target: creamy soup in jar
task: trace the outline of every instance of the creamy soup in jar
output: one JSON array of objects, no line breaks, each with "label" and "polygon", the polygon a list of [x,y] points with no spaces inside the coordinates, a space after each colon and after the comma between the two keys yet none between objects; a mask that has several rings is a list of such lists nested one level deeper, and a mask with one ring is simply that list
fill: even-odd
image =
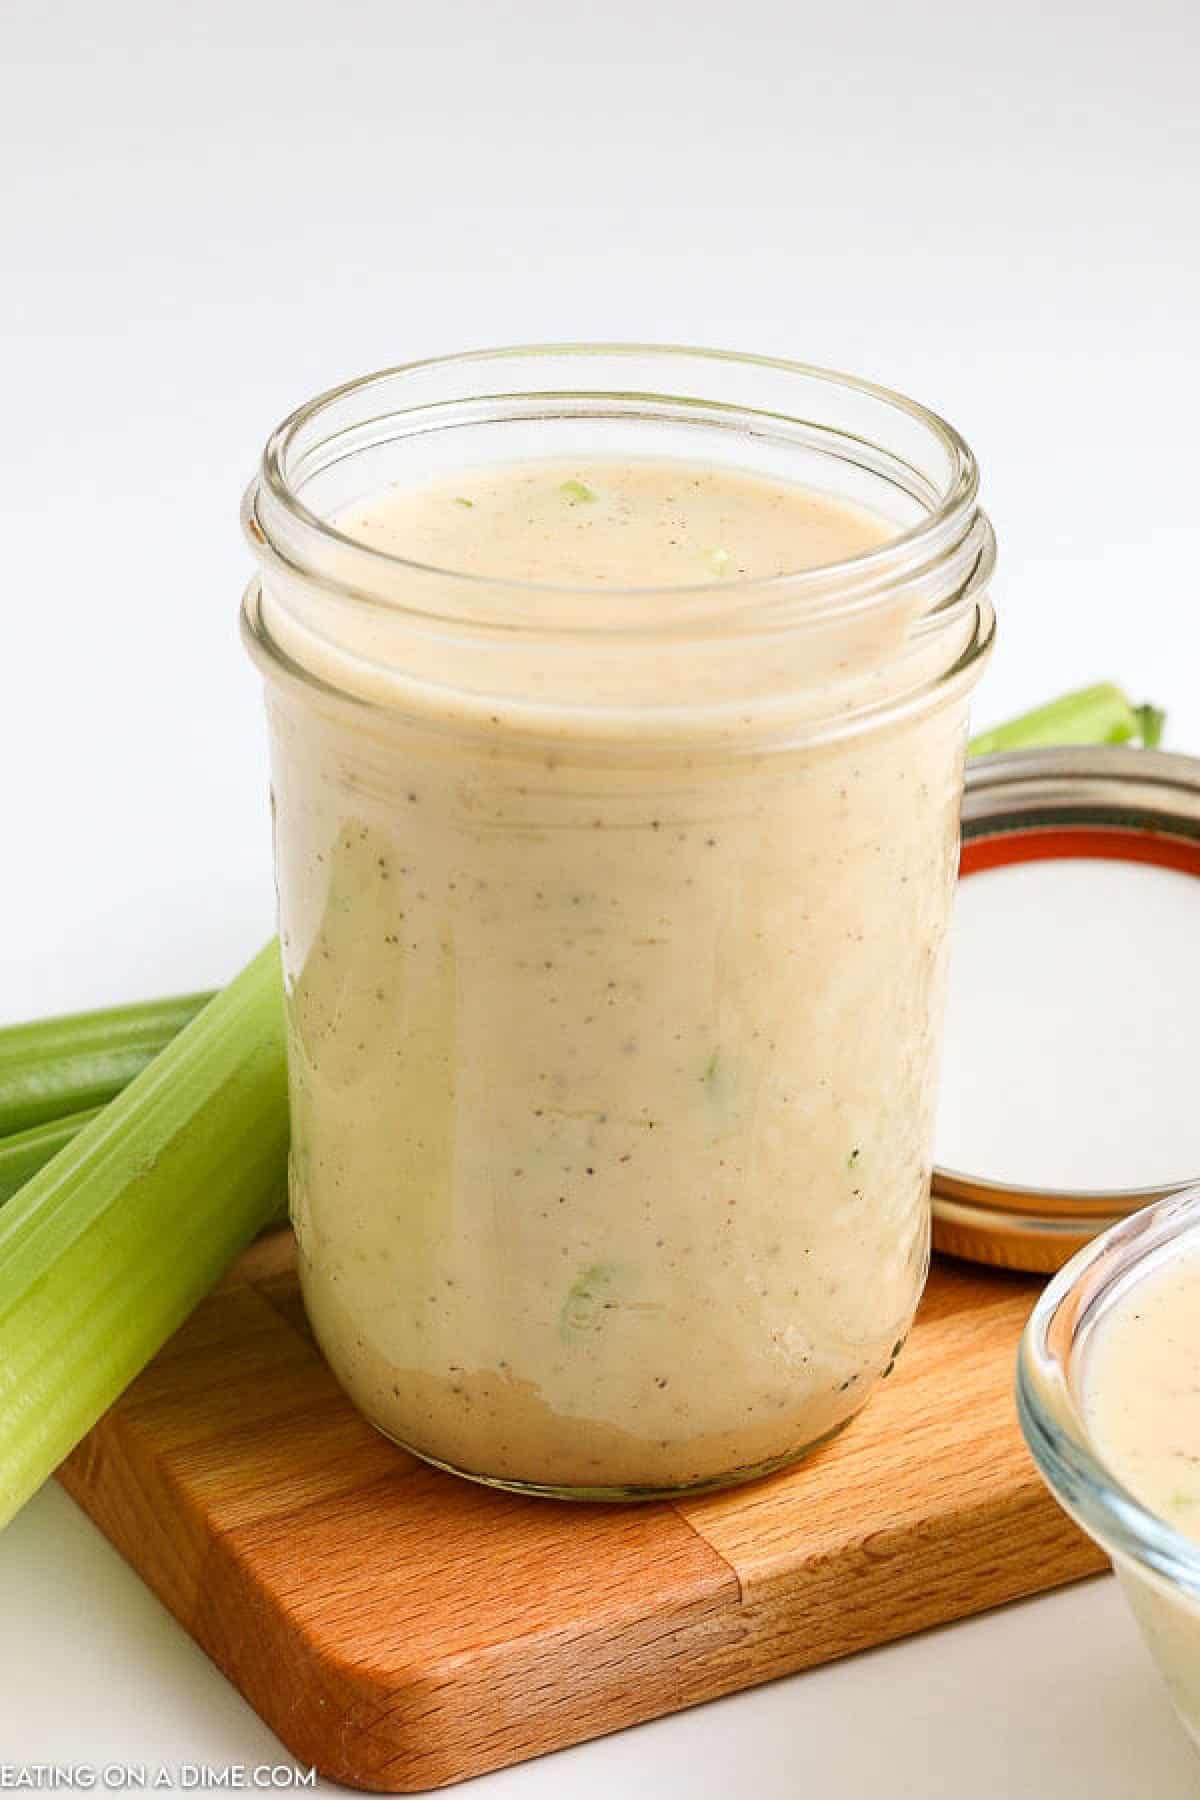
[{"label": "creamy soup in jar", "polygon": [[[668,746],[616,745],[532,674],[524,706],[461,704],[433,670],[416,703],[380,712],[378,677],[360,714],[272,701],[276,848],[291,1038],[293,1206],[306,1304],[318,1339],[346,1391],[381,1430],[430,1459],[489,1480],[569,1493],[636,1494],[726,1481],[788,1461],[844,1423],[899,1353],[927,1272],[929,1158],[947,917],[955,875],[965,704],[931,705],[764,750],[755,687],[775,652],[732,644],[727,658],[747,657],[745,701],[723,713],[719,741],[678,730]],[[815,491],[729,469],[652,460],[475,468],[437,486],[389,488],[344,507],[335,524],[345,537],[415,563],[528,586],[534,612],[544,590],[613,588],[625,608],[657,608],[670,627],[673,599],[858,557],[895,535],[888,522]],[[812,668],[834,714],[885,701],[899,626],[856,619],[840,652]],[[346,691],[354,675],[314,634],[297,651],[309,672]]]}]

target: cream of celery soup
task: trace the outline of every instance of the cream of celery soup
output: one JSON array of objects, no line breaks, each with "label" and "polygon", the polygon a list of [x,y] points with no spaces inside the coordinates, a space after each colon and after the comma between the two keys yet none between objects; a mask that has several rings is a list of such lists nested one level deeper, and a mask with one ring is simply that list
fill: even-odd
[{"label": "cream of celery soup", "polygon": [[[678,733],[666,750],[598,755],[588,716],[547,691],[519,706],[458,703],[431,660],[417,705],[344,717],[279,696],[272,703],[277,862],[290,1012],[294,1207],[306,1304],[319,1341],[347,1392],[382,1430],[434,1460],[497,1480],[585,1492],[677,1487],[728,1478],[789,1459],[845,1421],[901,1349],[927,1270],[929,1149],[947,916],[954,881],[965,706],[957,702],[764,755],[756,693],[778,653],[734,642],[722,656],[745,659],[745,703],[722,714],[719,743]],[[672,596],[851,558],[883,542],[895,528],[813,491],[715,467],[650,461],[520,465],[464,472],[442,485],[384,490],[341,511],[336,528],[359,544],[488,579],[622,590],[621,606],[672,609]],[[848,626],[842,650],[811,669],[827,712],[889,700],[886,664],[905,624],[894,612]],[[294,654],[345,691],[358,679],[347,657],[305,634]]]},{"label": "cream of celery soup", "polygon": [[1101,1321],[1085,1361],[1084,1416],[1098,1453],[1135,1498],[1182,1533],[1200,1542],[1200,1254],[1172,1260],[1135,1283]]},{"label": "cream of celery soup", "polygon": [[[1097,1457],[1124,1487],[1152,1513],[1188,1538],[1200,1543],[1200,1255],[1194,1247],[1135,1280],[1102,1315],[1083,1361],[1081,1398],[1085,1422]],[[1194,1594],[1156,1576],[1152,1570],[1114,1551],[1114,1567],[1188,1731],[1200,1746],[1200,1607]]]}]

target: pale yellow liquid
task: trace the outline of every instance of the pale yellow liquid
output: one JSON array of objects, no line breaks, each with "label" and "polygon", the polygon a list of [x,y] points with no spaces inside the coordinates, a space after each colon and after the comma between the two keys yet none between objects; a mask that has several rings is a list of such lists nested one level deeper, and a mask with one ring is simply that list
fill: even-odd
[{"label": "pale yellow liquid", "polygon": [[[421,710],[355,713],[273,698],[277,852],[291,1035],[294,1209],[308,1312],[333,1369],[370,1419],[423,1454],[484,1478],[578,1491],[668,1488],[722,1480],[794,1456],[847,1419],[895,1356],[920,1294],[927,1260],[929,1151],[946,920],[955,871],[964,710],[929,710],[866,735],[762,754],[752,704],[724,727],[719,751],[677,729],[671,753],[596,757],[596,726],[567,700],[537,715],[541,742],[526,744],[529,709],[459,704],[450,668],[444,690],[423,684]],[[890,535],[884,522],[811,492],[713,468],[649,463],[521,466],[471,473],[439,487],[381,492],[340,515],[345,534],[426,564],[582,589],[719,586],[857,555]],[[856,635],[841,660],[852,676],[874,682],[892,638]],[[347,686],[347,663],[330,653],[330,684]],[[662,593],[619,603],[671,612]],[[729,650],[771,668],[776,650]],[[657,664],[632,673],[654,689]]]},{"label": "pale yellow liquid", "polygon": [[[1099,1458],[1125,1488],[1150,1511],[1190,1539],[1200,1542],[1200,1255],[1193,1249],[1133,1285],[1100,1322],[1084,1363],[1082,1400],[1085,1420]],[[1115,1568],[1186,1727],[1200,1746],[1200,1600],[1141,1564],[1116,1555]]]},{"label": "pale yellow liquid", "polygon": [[1138,1282],[1102,1322],[1087,1355],[1084,1394],[1086,1419],[1101,1458],[1139,1501],[1184,1534],[1200,1541],[1200,1255],[1192,1253]]},{"label": "pale yellow liquid", "polygon": [[417,562],[514,581],[585,587],[653,588],[772,577],[842,561],[884,543],[892,533],[880,519],[808,490],[705,466],[644,461],[585,465],[539,464],[466,472],[438,487],[390,490],[346,511],[339,528],[358,541]]}]

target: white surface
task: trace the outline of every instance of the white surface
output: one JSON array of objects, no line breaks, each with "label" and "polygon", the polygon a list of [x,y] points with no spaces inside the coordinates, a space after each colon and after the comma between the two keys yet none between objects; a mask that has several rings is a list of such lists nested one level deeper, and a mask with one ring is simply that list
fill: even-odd
[{"label": "white surface", "polygon": [[[220,981],[267,935],[272,909],[260,701],[233,627],[247,560],[236,533],[236,499],[267,428],[322,385],[389,361],[490,342],[603,335],[707,342],[796,356],[889,380],[946,411],[978,450],[1002,546],[1000,647],[976,709],[982,723],[1087,679],[1111,675],[1171,708],[1174,745],[1200,749],[1195,553],[1198,128],[1194,92],[1200,24],[1190,0],[812,5],[809,0],[611,0],[601,9],[548,0],[211,1],[203,5],[60,2],[5,10],[0,116],[7,519],[0,740],[6,779],[0,1011],[11,1017]],[[790,1681],[490,1779],[481,1795],[722,1795],[1127,1798],[1192,1795],[1198,1779],[1111,1583],[1102,1583]],[[48,1490],[0,1541],[0,1760],[253,1763],[273,1756],[269,1737],[59,1493]]]},{"label": "white surface", "polygon": [[1196,1070],[1200,1062],[1200,884],[1194,876],[1161,867],[1088,858],[1014,865],[978,872],[962,883],[956,902],[936,1150],[937,1161],[952,1169],[1033,1187],[1136,1189],[1200,1177],[1200,1113],[1196,1106]]}]

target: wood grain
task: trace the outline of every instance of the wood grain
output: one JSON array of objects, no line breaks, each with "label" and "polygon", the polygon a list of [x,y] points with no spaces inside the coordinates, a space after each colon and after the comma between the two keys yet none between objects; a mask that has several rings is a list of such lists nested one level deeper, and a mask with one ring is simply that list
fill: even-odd
[{"label": "wood grain", "polygon": [[299,1301],[290,1235],[282,1231],[256,1245],[60,1470],[59,1478],[299,1759],[348,1784],[388,1792],[436,1787],[1092,1573],[1105,1563],[1044,1493],[1022,1446],[1010,1397],[1014,1351],[1037,1284],[1002,1273],[938,1264],[911,1339],[892,1377],[846,1432],[794,1471],[727,1493],[632,1508],[565,1505],[493,1493],[433,1471],[379,1437],[345,1402],[310,1340]]}]

